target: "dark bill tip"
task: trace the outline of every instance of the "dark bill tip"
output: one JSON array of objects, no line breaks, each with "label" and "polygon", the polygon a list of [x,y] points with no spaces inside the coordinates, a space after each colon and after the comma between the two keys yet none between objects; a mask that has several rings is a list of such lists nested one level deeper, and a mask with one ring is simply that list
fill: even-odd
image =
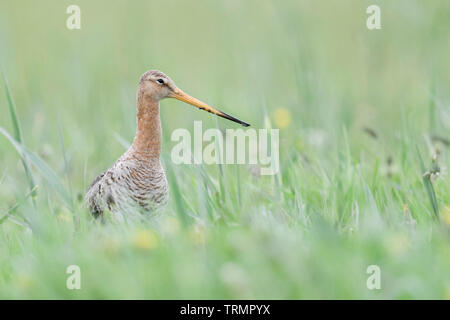
[{"label": "dark bill tip", "polygon": [[219,111],[223,114],[217,114],[220,116],[227,119],[237,123],[240,124],[245,127],[249,127],[251,125],[238,119],[225,113],[221,111]]}]

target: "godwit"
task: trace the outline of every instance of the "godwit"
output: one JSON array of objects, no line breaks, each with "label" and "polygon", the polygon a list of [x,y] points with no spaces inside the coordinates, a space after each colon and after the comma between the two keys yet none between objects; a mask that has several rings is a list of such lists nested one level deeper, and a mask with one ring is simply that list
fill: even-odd
[{"label": "godwit", "polygon": [[196,107],[245,126],[250,125],[208,105],[203,102],[181,91],[168,76],[158,70],[150,70],[143,74],[140,79],[137,92],[137,131],[133,142],[129,149],[115,162],[113,166],[98,176],[89,187],[85,197],[86,203],[92,213],[96,217],[102,214],[105,208],[112,212],[127,211],[131,208],[142,208],[146,211],[150,211],[166,203],[168,199],[168,184],[163,166],[160,161],[161,145],[161,127],[159,109],[159,101],[165,98],[174,98],[192,105]]}]

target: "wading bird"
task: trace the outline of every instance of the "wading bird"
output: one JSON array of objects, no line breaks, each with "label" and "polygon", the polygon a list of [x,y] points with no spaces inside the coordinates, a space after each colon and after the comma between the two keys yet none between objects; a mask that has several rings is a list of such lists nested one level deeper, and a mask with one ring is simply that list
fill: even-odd
[{"label": "wading bird", "polygon": [[163,166],[160,161],[161,145],[160,100],[167,98],[174,98],[192,105],[196,107],[245,126],[250,125],[208,105],[203,102],[181,91],[168,76],[158,70],[150,70],[143,74],[140,79],[137,92],[137,131],[133,142],[129,149],[117,160],[113,166],[98,176],[93,182],[86,193],[85,201],[92,214],[96,217],[101,216],[104,210],[107,209],[112,212],[126,212],[130,209],[142,208],[146,211],[151,211],[166,203],[168,199],[168,184]]}]

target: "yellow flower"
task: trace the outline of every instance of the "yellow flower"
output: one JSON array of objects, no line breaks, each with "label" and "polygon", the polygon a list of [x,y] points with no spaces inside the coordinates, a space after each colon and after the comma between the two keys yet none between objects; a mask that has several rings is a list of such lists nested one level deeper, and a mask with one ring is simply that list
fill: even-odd
[{"label": "yellow flower", "polygon": [[283,108],[279,107],[281,108],[276,108],[273,115],[274,119],[274,122],[277,127],[281,129],[289,126],[291,122],[291,114],[289,110],[285,108]]},{"label": "yellow flower", "polygon": [[387,238],[386,243],[385,243],[388,250],[392,255],[398,255],[402,254],[408,250],[410,242],[408,237],[406,235],[398,233]]},{"label": "yellow flower", "polygon": [[135,236],[133,237],[132,242],[134,246],[140,249],[146,250],[150,250],[156,248],[158,245],[158,238],[156,234],[153,231],[149,230],[139,230]]},{"label": "yellow flower", "polygon": [[443,209],[442,216],[442,220],[449,228],[450,226],[450,207],[448,206],[447,206]]},{"label": "yellow flower", "polygon": [[19,273],[15,275],[14,279],[19,288],[26,290],[29,289],[34,286],[34,280],[27,274],[21,273]]},{"label": "yellow flower", "polygon": [[189,239],[195,244],[200,245],[205,243],[205,231],[203,226],[199,224],[197,224],[189,230]]}]

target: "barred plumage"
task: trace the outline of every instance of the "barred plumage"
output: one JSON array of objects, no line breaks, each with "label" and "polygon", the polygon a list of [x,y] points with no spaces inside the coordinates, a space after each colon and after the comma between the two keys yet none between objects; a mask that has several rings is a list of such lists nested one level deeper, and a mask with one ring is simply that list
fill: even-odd
[{"label": "barred plumage", "polygon": [[151,211],[160,207],[166,203],[168,199],[168,185],[164,169],[159,160],[154,162],[144,158],[139,158],[132,146],[125,154],[120,157],[112,167],[96,178],[89,188],[86,197],[87,204],[94,216],[101,215],[105,208],[112,212],[116,211],[127,212],[134,210],[139,207],[147,211]]}]

